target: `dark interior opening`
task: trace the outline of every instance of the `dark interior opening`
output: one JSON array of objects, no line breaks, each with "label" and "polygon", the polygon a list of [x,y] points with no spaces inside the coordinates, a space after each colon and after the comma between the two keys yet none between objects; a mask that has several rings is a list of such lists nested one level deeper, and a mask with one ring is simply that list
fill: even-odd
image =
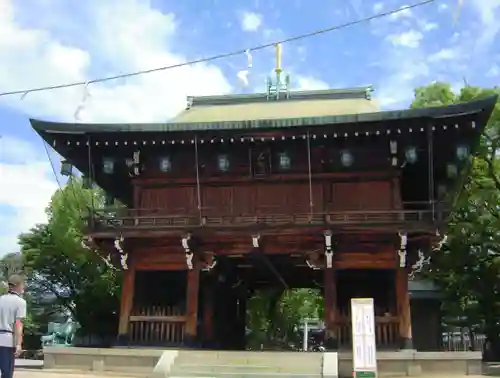
[{"label": "dark interior opening", "polygon": [[375,316],[383,316],[387,313],[391,314],[395,314],[395,309],[394,270],[372,270],[350,269],[348,270],[342,270],[338,271],[337,285],[338,289],[337,296],[337,304],[339,311],[342,315],[350,315],[350,302],[351,298],[374,298]]},{"label": "dark interior opening", "polygon": [[187,275],[186,271],[136,271],[136,277],[134,301],[134,306],[180,306],[185,307],[187,284]]}]

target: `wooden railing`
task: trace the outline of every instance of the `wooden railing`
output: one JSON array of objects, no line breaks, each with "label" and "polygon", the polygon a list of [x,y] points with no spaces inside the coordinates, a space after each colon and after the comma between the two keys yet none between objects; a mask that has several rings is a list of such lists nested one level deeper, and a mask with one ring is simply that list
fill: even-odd
[{"label": "wooden railing", "polygon": [[[375,325],[376,343],[379,348],[392,348],[397,347],[399,336],[399,321],[397,317],[391,316],[380,316],[375,318]],[[340,318],[337,323],[337,335],[339,342],[341,348],[352,347],[352,328],[350,319],[346,318]]]},{"label": "wooden railing", "polygon": [[171,214],[159,209],[108,209],[96,210],[88,217],[88,226],[91,231],[103,231],[109,229],[145,229],[234,228],[243,228],[258,225],[270,227],[303,226],[354,225],[395,225],[412,223],[432,225],[436,222],[443,222],[447,217],[449,212],[445,210],[427,209],[413,210],[388,210],[366,211],[334,211],[322,213],[268,214],[237,215],[203,216],[187,214]]},{"label": "wooden railing", "polygon": [[184,333],[186,317],[181,309],[177,307],[168,307],[153,306],[149,307],[141,307],[133,311],[129,319],[130,325],[131,344],[162,345],[179,345],[183,343],[184,339]]}]

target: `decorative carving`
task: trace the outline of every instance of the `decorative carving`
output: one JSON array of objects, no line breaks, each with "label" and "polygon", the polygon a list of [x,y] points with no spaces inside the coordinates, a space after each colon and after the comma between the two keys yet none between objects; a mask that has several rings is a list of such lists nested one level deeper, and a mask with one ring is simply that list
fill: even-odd
[{"label": "decorative carving", "polygon": [[429,264],[430,264],[430,256],[426,257],[424,253],[420,250],[418,250],[418,258],[416,262],[411,266],[411,271],[409,274],[409,279],[412,280],[415,278],[416,273],[420,273],[425,266]]},{"label": "decorative carving", "polygon": [[123,246],[124,239],[123,235],[121,235],[115,239],[114,244],[115,249],[119,252],[120,258],[120,263],[122,267],[124,270],[128,270],[128,265],[127,263],[128,259],[128,255],[129,254],[124,251]]},{"label": "decorative carving", "polygon": [[397,153],[398,146],[397,145],[397,141],[393,140],[392,140],[390,142],[390,151],[392,155],[396,155]]},{"label": "decorative carving", "polygon": [[139,173],[140,157],[140,151],[135,151],[133,155],[134,167],[134,175],[137,176],[138,176],[140,172]]},{"label": "decorative carving", "polygon": [[257,235],[253,235],[252,238],[252,244],[253,248],[259,248],[260,246],[260,236],[258,233]]},{"label": "decorative carving", "polygon": [[138,150],[133,153],[133,155],[132,159],[127,159],[126,161],[126,165],[132,170],[129,172],[129,176],[134,177],[139,176],[140,172],[140,151]]},{"label": "decorative carving", "polygon": [[330,230],[328,230],[324,232],[325,242],[325,250],[326,268],[331,268],[333,264],[333,259],[332,238],[332,234]]},{"label": "decorative carving", "polygon": [[187,98],[186,105],[186,110],[188,110],[192,108],[194,99],[192,96],[188,96]]},{"label": "decorative carving", "polygon": [[191,235],[189,234],[182,238],[181,243],[181,244],[185,251],[186,263],[187,266],[189,270],[193,270],[193,259],[194,255],[190,247],[189,243],[191,239]]},{"label": "decorative carving", "polygon": [[391,140],[390,143],[390,152],[392,156],[391,159],[391,165],[393,166],[397,166],[398,164],[398,159],[397,154],[398,146],[397,141],[393,140]]},{"label": "decorative carving", "polygon": [[124,252],[123,247],[123,243],[124,239],[123,235],[120,235],[120,237],[115,238],[114,242],[114,246],[117,251],[121,254],[125,253]]},{"label": "decorative carving", "polygon": [[[435,252],[440,251],[444,244],[446,244],[448,238],[449,237],[445,234],[438,242],[434,248],[432,250]],[[438,229],[436,231],[436,236],[441,237],[441,235]]]},{"label": "decorative carving", "polygon": [[82,239],[81,244],[82,248],[90,250],[94,249],[90,246],[93,244],[93,238],[90,236],[84,236]]},{"label": "decorative carving", "polygon": [[321,252],[319,250],[316,250],[312,251],[306,252],[306,263],[308,267],[314,270],[318,270],[322,268],[320,266],[321,264],[321,260],[320,262],[321,256],[319,252]]},{"label": "decorative carving", "polygon": [[407,254],[406,250],[398,250],[399,260],[399,267],[402,268],[406,267],[407,255]]},{"label": "decorative carving", "polygon": [[252,157],[252,170],[254,175],[265,175],[269,174],[270,168],[270,155],[269,151],[265,148],[260,147],[252,151],[251,155]]},{"label": "decorative carving", "polygon": [[115,268],[112,263],[111,260],[111,255],[109,254],[105,257],[103,257],[101,256],[102,259],[108,267],[108,268],[112,269],[116,269]]},{"label": "decorative carving", "polygon": [[124,253],[120,255],[120,263],[121,265],[124,270],[128,270],[128,253]]},{"label": "decorative carving", "polygon": [[240,279],[238,279],[238,281],[234,284],[233,284],[231,288],[234,289],[240,287],[243,283],[244,282]]},{"label": "decorative carving", "polygon": [[193,260],[194,254],[191,252],[186,252],[186,264],[188,268],[188,270],[192,270],[193,268]]},{"label": "decorative carving", "polygon": [[398,251],[399,259],[399,267],[403,268],[406,267],[407,253],[407,234],[404,232],[399,232],[398,234],[400,238],[400,246]]},{"label": "decorative carving", "polygon": [[214,252],[207,252],[208,255],[209,253],[211,257],[210,262],[206,262],[206,266],[201,270],[205,271],[211,271],[217,264],[217,258]]},{"label": "decorative carving", "polygon": [[315,265],[316,264],[311,263],[309,259],[307,259],[306,262],[307,266],[312,269],[315,270],[319,270],[320,268]]}]

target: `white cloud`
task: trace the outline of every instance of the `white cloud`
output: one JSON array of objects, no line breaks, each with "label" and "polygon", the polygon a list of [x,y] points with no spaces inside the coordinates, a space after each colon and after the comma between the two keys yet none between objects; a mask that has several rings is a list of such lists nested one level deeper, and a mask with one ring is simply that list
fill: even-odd
[{"label": "white cloud", "polygon": [[[0,0],[0,89],[13,90],[69,82],[90,80],[105,67],[107,73],[126,72],[176,64],[187,61],[187,57],[173,52],[172,47],[178,33],[175,15],[162,13],[150,7],[148,2],[133,0],[86,1],[78,4],[88,11],[83,13],[73,8],[71,13],[53,7],[58,3],[50,1],[37,2],[37,13],[46,15],[29,24],[19,22],[18,15],[25,15],[33,11],[27,3],[10,0]],[[83,120],[91,122],[142,122],[167,120],[183,109],[187,95],[225,94],[231,91],[231,87],[219,68],[210,64],[200,64],[112,82],[89,85],[91,96],[86,105]],[[47,159],[34,154],[38,147],[23,141],[16,141],[20,147],[16,151],[11,143],[6,143],[5,155],[0,161],[0,175],[2,182],[0,193],[0,207],[11,206],[14,217],[5,220],[5,213],[0,212],[3,226],[0,252],[15,245],[16,237],[19,232],[25,231],[36,222],[44,220],[44,210],[51,195],[56,188],[47,165],[39,162]],[[1,99],[0,103],[35,116],[56,118],[71,121],[82,96],[82,87],[28,94],[22,102],[19,95]],[[56,14],[58,20],[66,20],[63,24],[52,20],[54,25],[70,25],[72,29],[55,31],[35,22],[50,24],[51,14]],[[85,19],[84,14],[91,14],[91,19]]]},{"label": "white cloud", "polygon": [[442,3],[438,5],[438,10],[440,11],[444,11],[448,9],[448,5],[444,3]]},{"label": "white cloud", "polygon": [[[0,12],[0,59],[3,68],[0,72],[0,87],[8,89],[26,88],[64,82],[85,81],[94,77],[89,75],[94,62],[105,61],[113,72],[127,72],[182,63],[186,61],[186,57],[173,53],[169,49],[175,40],[177,29],[174,15],[162,13],[147,6],[144,2],[137,0],[113,0],[105,2],[88,2],[100,5],[92,9],[94,25],[82,24],[81,28],[93,42],[89,50],[62,43],[59,36],[41,29],[21,27],[13,17],[13,11]],[[90,85],[91,98],[86,106],[85,121],[113,122],[120,121],[144,121],[167,120],[184,108],[186,95],[202,95],[227,93],[232,89],[221,71],[214,65],[199,64],[145,75],[119,81]],[[22,103],[17,97],[9,99],[11,105],[25,109],[32,113],[71,119],[84,91],[78,88],[28,94]],[[3,7],[15,4],[21,4],[2,0]]]},{"label": "white cloud", "polygon": [[49,163],[44,161],[44,157],[37,154],[32,145],[27,142],[5,134],[0,140],[0,176],[2,180],[2,187],[0,191],[0,224],[0,254],[18,251],[17,240],[17,235],[22,232],[27,231],[36,224],[47,221],[45,210],[52,195],[57,188],[57,184],[53,181],[53,174]]},{"label": "white cloud", "polygon": [[409,18],[413,17],[412,9],[404,8],[408,5],[404,5],[399,8],[400,10],[399,12],[393,13],[389,16],[389,19],[394,21],[397,20],[404,18]]},{"label": "white cloud", "polygon": [[329,87],[327,83],[319,79],[315,78],[311,76],[303,76],[297,75],[293,80],[293,90],[317,90],[328,89]]},{"label": "white cloud", "polygon": [[444,48],[433,54],[429,55],[428,60],[430,62],[437,62],[456,59],[458,57],[459,53],[456,49],[448,48]]},{"label": "white cloud", "polygon": [[494,65],[490,67],[490,69],[486,72],[486,76],[489,77],[495,77],[500,76],[500,66],[496,64],[494,64]]},{"label": "white cloud", "polygon": [[375,14],[379,13],[383,10],[384,6],[385,5],[381,2],[378,2],[374,4],[372,9]]},{"label": "white cloud", "polygon": [[262,23],[262,17],[260,14],[252,12],[243,12],[241,16],[241,26],[244,31],[253,32],[257,31],[261,25]]},{"label": "white cloud", "polygon": [[390,41],[393,45],[398,46],[413,48],[418,48],[423,37],[422,33],[416,30],[410,30],[404,33],[396,34],[391,34],[386,37],[386,40]]},{"label": "white cloud", "polygon": [[382,108],[400,108],[408,106],[412,99],[415,86],[423,81],[428,79],[430,72],[429,66],[426,62],[424,53],[419,48],[409,50],[405,49],[394,48],[383,51],[384,59],[378,65],[383,69],[386,74],[381,77],[376,88],[375,94]]},{"label": "white cloud", "polygon": [[495,40],[497,36],[500,32],[500,23],[497,21],[500,17],[500,0],[472,0],[471,3],[479,17],[481,22],[480,29],[481,27],[481,36],[477,42],[481,46],[489,45]]},{"label": "white cloud", "polygon": [[425,21],[422,21],[420,26],[422,30],[426,32],[434,30],[438,28],[438,24],[433,22],[428,22],[424,20]]}]

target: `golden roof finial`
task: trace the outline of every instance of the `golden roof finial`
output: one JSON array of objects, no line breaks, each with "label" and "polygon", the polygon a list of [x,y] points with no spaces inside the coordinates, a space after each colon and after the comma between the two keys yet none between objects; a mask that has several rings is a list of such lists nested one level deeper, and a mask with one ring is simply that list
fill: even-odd
[{"label": "golden roof finial", "polygon": [[278,43],[275,45],[276,51],[276,65],[275,72],[278,74],[282,72],[281,63],[281,45],[282,44]]}]

